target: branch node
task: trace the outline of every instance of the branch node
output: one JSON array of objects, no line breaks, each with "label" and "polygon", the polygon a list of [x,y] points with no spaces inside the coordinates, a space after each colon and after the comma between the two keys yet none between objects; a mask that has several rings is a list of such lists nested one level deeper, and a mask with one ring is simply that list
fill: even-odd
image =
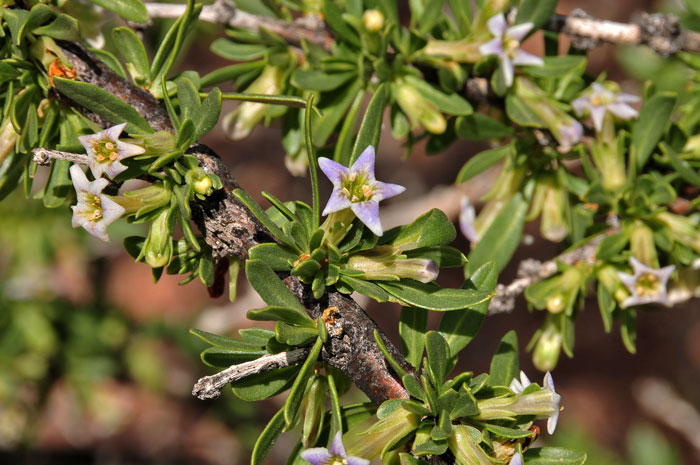
[{"label": "branch node", "polygon": [[683,49],[684,39],[678,17],[674,15],[657,13],[651,14],[643,13],[639,22],[641,37],[641,43],[648,45],[655,52],[663,57],[667,57],[678,52]]}]

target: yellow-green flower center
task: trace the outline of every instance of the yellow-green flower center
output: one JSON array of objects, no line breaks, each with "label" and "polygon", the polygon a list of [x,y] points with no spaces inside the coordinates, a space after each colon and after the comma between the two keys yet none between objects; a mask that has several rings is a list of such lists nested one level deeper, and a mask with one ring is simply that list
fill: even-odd
[{"label": "yellow-green flower center", "polygon": [[348,464],[347,460],[337,456],[333,456],[331,459],[331,460],[328,465],[346,465]]},{"label": "yellow-green flower center", "polygon": [[102,219],[103,215],[103,210],[101,204],[101,198],[97,195],[86,192],[81,193],[82,198],[83,212],[82,216],[87,219],[91,221],[98,221]]},{"label": "yellow-green flower center", "polygon": [[92,145],[93,150],[95,154],[95,161],[102,163],[112,162],[118,159],[118,154],[117,147],[115,142],[109,139],[101,139],[103,140],[94,141]]},{"label": "yellow-green flower center", "polygon": [[367,201],[371,199],[374,193],[374,186],[369,181],[366,173],[359,173],[351,172],[348,176],[344,176],[342,180],[342,193],[353,203],[358,203]]},{"label": "yellow-green flower center", "polygon": [[594,106],[602,106],[609,105],[614,103],[614,96],[606,93],[602,93],[600,94],[591,96],[590,103]]},{"label": "yellow-green flower center", "polygon": [[519,40],[508,37],[504,37],[503,44],[504,53],[509,57],[513,58],[514,54],[518,51],[520,44]]},{"label": "yellow-green flower center", "polygon": [[662,289],[662,284],[659,279],[655,274],[651,273],[646,273],[639,276],[635,284],[635,292],[640,296],[653,297],[657,296],[661,293]]}]

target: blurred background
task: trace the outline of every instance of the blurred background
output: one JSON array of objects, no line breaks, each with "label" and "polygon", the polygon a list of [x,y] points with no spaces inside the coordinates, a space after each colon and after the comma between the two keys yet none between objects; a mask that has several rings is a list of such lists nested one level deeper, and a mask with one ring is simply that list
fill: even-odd
[{"label": "blurred background", "polygon": [[[110,228],[111,244],[99,243],[81,230],[71,229],[68,205],[52,211],[19,194],[0,203],[0,464],[174,464],[233,465],[247,463],[257,434],[283,402],[283,397],[253,404],[236,399],[228,389],[218,401],[198,401],[189,394],[195,380],[212,372],[198,358],[205,344],[187,332],[192,327],[227,335],[251,325],[244,312],[264,305],[241,278],[238,300],[211,299],[199,280],[179,287],[179,277],[165,276],[155,285],[148,266],[135,262],[124,252],[120,241],[140,227],[120,222]],[[637,355],[628,354],[615,330],[606,336],[594,300],[577,320],[575,359],[562,358],[553,375],[564,406],[556,436],[541,438],[539,442],[587,450],[590,465],[667,465],[700,463],[700,308],[695,300],[671,309],[650,308],[639,315]],[[434,206],[442,209],[455,220],[463,192],[477,200],[493,183],[497,169],[456,188],[453,184],[458,169],[485,144],[460,141],[438,156],[427,156],[419,143],[409,158],[387,129],[378,150],[377,176],[382,180],[407,186],[407,192],[389,202],[381,217],[386,228],[407,222]],[[285,169],[278,127],[259,128],[244,142],[231,143],[216,129],[203,140],[223,157],[242,186],[262,203],[261,190],[267,190],[283,200],[310,200],[308,179],[291,176]],[[622,48],[605,45],[590,52],[589,72],[597,74],[603,69],[628,92],[639,92],[642,81],[652,78],[661,89],[681,90],[689,75],[686,67],[672,60],[663,61],[644,48]],[[458,369],[484,373],[501,337],[510,329],[518,330],[522,367],[533,380],[540,380],[524,347],[545,316],[529,310],[521,298],[514,312],[487,317],[481,332],[463,353]],[[675,2],[589,0],[560,2],[559,14],[580,6],[595,17],[631,22],[641,13],[677,7]],[[209,42],[223,32],[220,28],[204,24],[179,68],[197,70],[201,75],[228,63],[208,52]],[[554,257],[563,247],[537,238],[538,224],[526,226],[527,237],[499,282],[510,282],[521,259],[532,257],[544,260]],[[378,304],[362,299],[361,304],[398,345],[398,305]],[[283,435],[268,459],[269,464],[284,463],[294,444],[293,434]],[[441,277],[445,283],[461,284],[458,273]],[[541,53],[537,35],[527,42],[531,51]],[[455,246],[468,253],[468,242],[460,237]],[[362,394],[354,394],[346,402],[362,400]],[[321,185],[326,196],[331,186]]]}]

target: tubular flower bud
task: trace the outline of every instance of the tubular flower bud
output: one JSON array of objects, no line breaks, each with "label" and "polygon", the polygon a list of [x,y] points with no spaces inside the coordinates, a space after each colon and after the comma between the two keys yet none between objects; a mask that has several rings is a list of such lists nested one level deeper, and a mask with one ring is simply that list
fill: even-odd
[{"label": "tubular flower bud", "polygon": [[460,465],[490,465],[491,462],[488,456],[478,445],[473,438],[467,426],[463,425],[453,426],[453,433],[448,440],[448,444],[450,449],[455,456],[456,462]]},{"label": "tubular flower bud", "polygon": [[654,268],[658,268],[659,264],[653,236],[653,232],[650,228],[640,221],[637,221],[632,230],[630,236],[630,250],[634,258],[646,266]]},{"label": "tubular flower bud", "polygon": [[165,266],[170,262],[173,253],[172,238],[173,222],[171,209],[168,208],[161,211],[151,224],[149,234],[143,246],[142,253],[147,264],[154,268]]},{"label": "tubular flower bud", "polygon": [[656,215],[656,219],[666,225],[674,241],[678,242],[694,250],[695,252],[700,254],[700,232],[696,223],[690,218],[666,212],[662,212]]},{"label": "tubular flower bud", "polygon": [[398,408],[386,417],[373,424],[368,430],[366,427],[366,423],[362,422],[352,427],[345,435],[345,442],[347,446],[348,452],[371,460],[375,457],[383,453],[419,426],[420,419],[417,415],[402,408]]},{"label": "tubular flower bud", "polygon": [[555,368],[559,357],[563,340],[562,336],[550,318],[545,327],[545,328],[539,337],[533,353],[533,363],[538,370],[544,371],[548,371]]},{"label": "tubular flower bud", "polygon": [[437,278],[439,272],[439,268],[433,260],[416,258],[411,259],[391,257],[371,257],[359,255],[354,255],[348,261],[347,268],[354,270],[363,272],[366,279],[375,280],[393,280],[397,278],[407,278],[416,280],[425,283],[433,281]]},{"label": "tubular flower bud", "polygon": [[569,230],[567,218],[568,217],[569,201],[567,191],[560,186],[555,180],[548,182],[544,194],[544,199],[541,218],[540,229],[543,237],[554,242],[560,242],[567,237]]},{"label": "tubular flower bud", "polygon": [[[268,104],[254,102],[241,102],[237,108],[226,116],[223,121],[223,128],[228,137],[233,140],[242,140],[249,136],[256,125],[263,119]],[[245,91],[246,93],[276,95],[282,93],[282,83],[284,72],[281,68],[274,66],[266,66],[261,74]]]},{"label": "tubular flower bud", "polygon": [[414,87],[402,80],[396,83],[395,88],[394,96],[398,104],[409,119],[413,128],[417,128],[419,123],[423,125],[427,131],[436,134],[441,134],[447,129],[447,123],[441,112],[431,103],[422,96]]}]

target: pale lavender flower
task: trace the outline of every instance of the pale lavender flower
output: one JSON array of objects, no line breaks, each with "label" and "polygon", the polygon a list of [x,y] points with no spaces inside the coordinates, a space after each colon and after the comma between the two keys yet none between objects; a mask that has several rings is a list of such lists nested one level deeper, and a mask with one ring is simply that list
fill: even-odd
[{"label": "pale lavender flower", "polygon": [[[522,393],[532,384],[523,371],[520,371],[520,381],[516,377],[511,381],[510,388],[514,393],[520,396],[516,402],[515,407],[511,409],[518,414],[533,414],[540,416],[543,412],[547,412],[543,417],[548,419],[547,424],[547,430],[550,435],[554,433],[559,419],[561,396],[555,390],[553,378],[549,371],[546,372],[543,381],[543,387],[538,391],[523,395]],[[510,409],[510,406],[506,406],[505,409]]]},{"label": "pale lavender flower", "polygon": [[523,458],[521,453],[520,452],[516,452],[512,457],[509,463],[509,465],[523,465]]},{"label": "pale lavender flower", "polygon": [[617,275],[632,295],[626,299],[621,304],[621,308],[652,303],[659,303],[668,306],[672,305],[668,298],[667,285],[670,276],[675,269],[674,265],[667,266],[659,269],[654,269],[643,264],[634,257],[630,257],[630,263],[633,269],[633,274],[617,272]]},{"label": "pale lavender flower", "polygon": [[561,145],[567,148],[572,146],[579,142],[583,134],[583,126],[577,121],[572,118],[566,124],[562,124],[555,128],[553,128],[553,132]]},{"label": "pale lavender flower", "polygon": [[471,203],[468,196],[462,196],[459,219],[460,229],[463,235],[471,242],[478,242],[479,238],[474,225],[476,215],[474,207]]},{"label": "pale lavender flower", "polygon": [[377,236],[381,236],[383,232],[380,221],[378,204],[381,200],[395,196],[405,191],[405,187],[399,185],[380,182],[376,180],[374,172],[375,155],[374,146],[368,146],[349,169],[344,166],[332,160],[322,157],[318,159],[320,168],[333,184],[334,188],[322,215],[324,215],[350,208],[355,215],[359,219]]},{"label": "pale lavender flower", "polygon": [[492,40],[480,46],[479,51],[483,56],[496,55],[499,59],[501,63],[506,86],[509,87],[513,84],[514,72],[514,65],[525,65],[540,66],[544,64],[541,58],[524,51],[520,47],[520,43],[525,36],[531,31],[534,25],[530,22],[508,27],[505,17],[502,12],[488,19],[488,29],[495,38]]},{"label": "pale lavender flower", "polygon": [[577,115],[581,116],[588,110],[595,127],[598,132],[602,131],[605,114],[609,112],[621,119],[627,120],[638,116],[638,112],[627,103],[636,103],[641,99],[633,94],[620,93],[616,93],[609,90],[602,84],[596,82],[591,85],[592,90],[589,95],[580,97],[572,101],[572,106]]},{"label": "pale lavender flower", "polygon": [[77,194],[78,204],[73,207],[72,227],[82,227],[92,235],[108,243],[109,239],[106,230],[107,226],[125,213],[125,209],[102,192],[109,183],[108,179],[102,178],[89,182],[79,165],[72,165],[70,169],[71,178]]},{"label": "pale lavender flower", "polygon": [[324,448],[311,448],[303,451],[299,454],[303,459],[314,465],[369,465],[370,461],[363,458],[352,456],[347,456],[342,440],[340,431],[338,431],[333,440],[330,449]]},{"label": "pale lavender flower", "polygon": [[78,138],[81,144],[85,147],[88,157],[88,164],[93,175],[96,179],[101,177],[104,172],[111,178],[113,178],[128,168],[119,161],[125,158],[144,153],[145,149],[137,145],[132,144],[119,141],[119,137],[127,123],[123,123],[104,130],[92,135],[80,136]]}]

